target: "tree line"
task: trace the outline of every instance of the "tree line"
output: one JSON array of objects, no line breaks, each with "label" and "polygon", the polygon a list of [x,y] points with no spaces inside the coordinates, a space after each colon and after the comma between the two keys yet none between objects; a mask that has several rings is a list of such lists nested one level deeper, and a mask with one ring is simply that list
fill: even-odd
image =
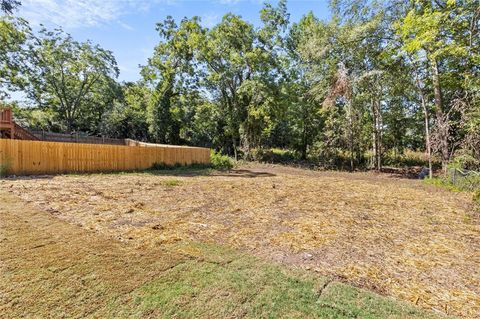
[{"label": "tree line", "polygon": [[323,20],[308,12],[297,22],[291,23],[285,0],[280,0],[274,5],[266,2],[259,13],[261,23],[257,26],[232,13],[226,14],[219,23],[210,28],[203,27],[199,17],[184,18],[178,22],[170,16],[155,26],[160,37],[153,54],[140,69],[141,78],[138,82],[118,83],[118,68],[113,53],[90,42],[78,42],[61,29],[32,31],[27,21],[5,14],[0,21],[0,36],[3,44],[0,48],[0,95],[20,90],[32,104],[29,108],[16,108],[17,115],[31,128],[65,132],[79,131],[121,138],[127,137],[144,141],[212,147],[237,158],[254,158],[264,149],[278,148],[291,150],[298,158],[315,160],[326,166],[341,166],[352,169],[368,166],[379,169],[390,159],[409,150],[417,150],[439,159],[444,170],[453,159],[460,159],[472,168],[480,167],[480,4],[478,0],[334,0],[330,1],[331,19]]}]

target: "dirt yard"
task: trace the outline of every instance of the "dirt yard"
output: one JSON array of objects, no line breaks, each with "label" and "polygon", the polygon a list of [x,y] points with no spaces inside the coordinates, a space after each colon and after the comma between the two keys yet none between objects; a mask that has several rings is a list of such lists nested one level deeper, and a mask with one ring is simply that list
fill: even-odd
[{"label": "dirt yard", "polygon": [[0,180],[0,190],[6,191],[69,225],[80,226],[84,230],[147,250],[172,244],[193,241],[224,245],[253,254],[261,258],[300,268],[405,300],[424,308],[468,318],[480,318],[480,220],[473,212],[468,194],[454,193],[426,185],[420,181],[395,178],[387,175],[318,172],[274,166],[257,166],[239,168],[229,173],[183,172],[166,172],[160,173],[30,177]]}]

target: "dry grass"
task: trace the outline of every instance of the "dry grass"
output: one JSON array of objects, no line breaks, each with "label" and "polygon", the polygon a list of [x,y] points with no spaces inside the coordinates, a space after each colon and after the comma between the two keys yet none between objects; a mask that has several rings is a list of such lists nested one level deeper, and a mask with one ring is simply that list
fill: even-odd
[{"label": "dry grass", "polygon": [[212,318],[320,318],[345,319],[352,318],[393,319],[398,318],[434,319],[444,318],[432,313],[423,311],[405,303],[373,294],[306,271],[290,269],[215,245],[188,242],[151,249],[145,248],[137,249],[127,243],[122,243],[62,221],[43,211],[34,209],[12,196],[0,192],[0,257],[0,315],[1,319],[18,318]]},{"label": "dry grass", "polygon": [[79,225],[100,235],[117,239],[131,246],[149,250],[181,241],[199,241],[222,244],[248,251],[265,258],[308,269],[417,304],[421,307],[470,318],[480,317],[480,225],[469,209],[470,199],[464,194],[452,193],[426,186],[417,181],[402,180],[368,174],[320,173],[286,168],[260,166],[224,174],[218,173],[208,176],[169,176],[142,174],[73,176],[60,176],[49,178],[30,178],[0,181],[1,187],[70,224]]}]

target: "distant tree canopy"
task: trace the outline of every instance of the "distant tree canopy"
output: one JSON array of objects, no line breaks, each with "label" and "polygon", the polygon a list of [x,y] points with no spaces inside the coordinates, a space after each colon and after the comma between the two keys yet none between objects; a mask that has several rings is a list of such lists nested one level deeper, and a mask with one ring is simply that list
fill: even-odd
[{"label": "distant tree canopy", "polygon": [[[477,0],[390,0],[386,1],[334,0],[329,3],[333,17],[326,22],[307,12],[298,22],[291,23],[285,0],[280,0],[276,6],[266,3],[260,12],[260,23],[257,27],[235,14],[226,14],[219,23],[211,28],[204,28],[199,17],[185,18],[177,23],[171,16],[156,25],[160,38],[153,55],[141,69],[138,83],[116,83],[118,72],[113,54],[89,42],[79,43],[60,30],[32,33],[24,21],[4,18],[0,22],[0,35],[5,46],[0,47],[0,58],[7,63],[0,65],[0,88],[5,93],[16,89],[25,92],[38,116],[43,111],[55,130],[82,130],[92,133],[166,143],[178,143],[212,147],[237,157],[254,158],[264,148],[282,148],[294,151],[299,158],[315,160],[324,165],[350,167],[368,166],[378,169],[407,150],[425,151],[441,159],[443,168],[457,155],[480,162],[480,6]],[[29,123],[41,124],[30,116]]]}]

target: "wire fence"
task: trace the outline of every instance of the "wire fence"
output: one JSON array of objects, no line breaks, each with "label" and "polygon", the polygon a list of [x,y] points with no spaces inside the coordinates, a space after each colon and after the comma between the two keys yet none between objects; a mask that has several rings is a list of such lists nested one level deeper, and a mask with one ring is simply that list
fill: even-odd
[{"label": "wire fence", "polygon": [[449,170],[449,178],[451,183],[456,187],[463,190],[467,190],[472,191],[480,189],[480,172],[476,171],[457,169],[459,168],[453,168]]}]

